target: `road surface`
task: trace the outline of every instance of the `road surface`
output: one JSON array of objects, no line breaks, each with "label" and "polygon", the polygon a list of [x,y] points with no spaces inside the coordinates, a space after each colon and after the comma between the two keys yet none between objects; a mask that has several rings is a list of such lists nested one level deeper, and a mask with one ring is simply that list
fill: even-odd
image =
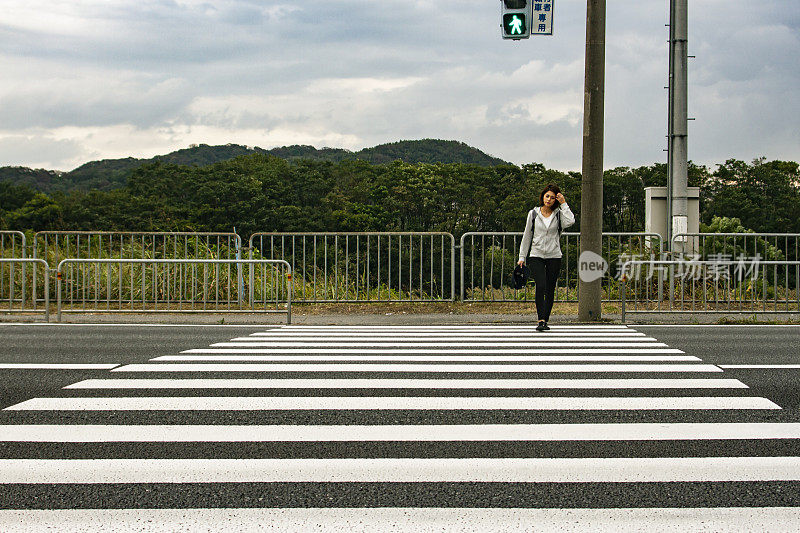
[{"label": "road surface", "polygon": [[540,334],[525,325],[185,327],[170,326],[14,325],[0,325],[0,485],[0,530],[52,523],[63,529],[111,525],[144,529],[203,523],[236,530],[269,522],[287,530],[313,525],[323,528],[417,527],[479,529],[525,529],[533,523],[567,529],[578,524],[628,528],[745,527],[793,530],[800,519],[800,327],[561,326]]}]

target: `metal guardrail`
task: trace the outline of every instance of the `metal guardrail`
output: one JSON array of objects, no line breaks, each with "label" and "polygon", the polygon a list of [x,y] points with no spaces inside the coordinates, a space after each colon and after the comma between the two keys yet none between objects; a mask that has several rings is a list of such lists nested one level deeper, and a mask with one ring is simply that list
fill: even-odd
[{"label": "metal guardrail", "polygon": [[[621,318],[624,323],[627,314],[634,313],[779,313],[800,313],[800,261],[747,260],[743,257],[737,260],[628,260],[621,266]],[[675,285],[669,299],[654,301],[642,297],[641,290],[643,286],[661,282],[668,277]],[[662,274],[659,280],[654,279],[654,272]],[[772,277],[773,268],[776,274],[786,274],[782,278],[778,275]],[[632,301],[633,309],[628,308]]]},{"label": "metal guardrail", "polygon": [[[534,296],[531,284],[517,291],[509,286],[509,278],[517,262],[523,232],[468,232],[461,236],[460,284],[462,301],[484,301],[507,302],[534,300]],[[615,278],[616,270],[623,260],[638,257],[660,259],[663,252],[663,239],[658,233],[632,232],[607,232],[602,234],[602,256],[609,262],[610,268],[602,282],[604,301],[618,301],[617,284]],[[562,264],[556,292],[556,302],[573,302],[578,300],[578,258],[580,251],[580,233],[565,232],[561,234]],[[657,291],[654,296],[661,297]]]},{"label": "metal guardrail", "polygon": [[27,249],[26,237],[24,232],[12,230],[0,230],[0,258],[27,258]]},{"label": "metal guardrail", "polygon": [[[676,234],[673,238],[672,249],[673,253],[671,259],[680,259],[686,255],[696,259],[721,261],[728,260],[740,260],[740,258],[756,258],[763,260],[779,261],[784,260],[800,260],[800,234],[796,233],[684,233]],[[778,270],[779,265],[774,265],[771,271],[767,273],[772,279],[780,277]],[[675,295],[675,282],[671,276],[670,280],[669,295]],[[789,278],[788,266],[785,266],[784,277]]]},{"label": "metal guardrail", "polygon": [[673,236],[673,244],[680,243],[677,249],[683,248],[686,253],[698,253],[701,259],[713,255],[732,255],[731,259],[735,259],[740,255],[753,257],[757,254],[767,260],[781,260],[778,258],[769,256],[779,250],[786,260],[793,260],[800,259],[800,233],[680,233]]},{"label": "metal guardrail", "polygon": [[205,259],[241,259],[241,238],[238,234],[230,232],[126,232],[104,231],[40,231],[35,234],[32,245],[33,257],[45,259],[54,268],[64,259],[180,259],[184,258]]},{"label": "metal guardrail", "polygon": [[[64,259],[241,259],[241,237],[234,232],[129,232],[107,231],[40,231],[35,234],[32,245],[32,257],[45,259],[53,270]],[[241,267],[237,273],[237,288],[240,292],[240,296],[244,297]]]},{"label": "metal guardrail", "polygon": [[[456,297],[455,269],[460,267],[460,295],[464,301],[525,301],[534,299],[530,287],[515,292],[507,283],[517,259],[522,232],[470,232],[462,235],[458,247],[452,234],[439,232],[255,233],[249,240],[249,261],[241,260],[241,238],[235,233],[47,231],[35,234],[32,246],[33,259],[59,265],[65,290],[64,312],[86,309],[130,311],[131,301],[144,310],[173,311],[222,311],[227,304],[243,311],[274,302],[274,295],[261,292],[265,273],[258,260],[279,260],[294,271],[290,297],[307,302],[449,301]],[[706,263],[705,270],[740,264],[742,256],[759,258],[760,283],[743,284],[721,279],[704,281],[682,279],[678,265],[688,263],[675,259],[666,262],[661,237],[655,233],[604,233],[602,254],[611,267],[603,281],[604,301],[632,300],[635,313],[638,306],[656,311],[713,312],[718,310],[744,312],[792,312],[797,301],[798,264],[800,257],[800,234],[774,233],[691,233],[675,235],[677,248],[697,254],[693,264]],[[0,301],[22,308],[42,308],[53,295],[46,288],[50,278],[28,262],[0,261]],[[556,301],[577,301],[578,284],[577,269],[580,240],[578,232],[562,234],[563,264]],[[27,257],[25,235],[17,231],[0,231],[0,258],[21,259]],[[646,282],[634,281],[621,289],[618,270],[622,263],[656,266]],[[197,298],[216,260],[222,266],[225,287],[213,286],[222,299]],[[103,300],[99,285],[129,289]],[[82,260],[96,265],[92,275],[75,270]],[[136,276],[137,299],[127,301],[121,294],[133,293],[130,276]],[[118,263],[114,270],[100,271],[102,263]],[[154,279],[162,289],[148,295]],[[460,247],[460,263],[456,263],[455,249]]]},{"label": "metal guardrail", "polygon": [[[25,234],[20,231],[8,230],[0,230],[0,259],[22,259],[26,258],[27,247]],[[15,269],[16,261],[8,261],[4,262],[0,262],[0,301],[13,301],[13,297],[9,297],[8,294],[12,289],[11,285],[15,279]],[[27,294],[26,287],[28,284],[27,277],[23,266],[21,282],[21,291],[23,306]]]},{"label": "metal guardrail", "polygon": [[[293,267],[287,262],[279,260],[201,259],[63,259],[57,267],[57,314],[60,322],[62,313],[83,312],[186,312],[191,313],[214,312],[250,312],[283,313],[287,315],[287,323],[291,323],[292,292],[290,288]],[[258,306],[250,304],[242,298],[237,276],[243,266],[248,266],[253,274],[246,289],[257,295]]]},{"label": "metal guardrail", "polygon": [[[40,259],[26,258],[0,258],[0,311],[12,313],[29,312],[44,312],[46,321],[49,321],[50,306],[49,293],[49,283],[48,266],[46,262]],[[42,277],[43,285],[41,293],[44,297],[40,306],[37,295],[38,288],[35,273],[38,266],[42,267]]]},{"label": "metal guardrail", "polygon": [[281,233],[254,233],[249,240],[250,258],[258,257],[285,260],[293,264],[295,276],[293,286],[296,301],[311,302],[352,302],[453,301],[455,297],[455,239],[451,234],[442,232],[368,232]]}]

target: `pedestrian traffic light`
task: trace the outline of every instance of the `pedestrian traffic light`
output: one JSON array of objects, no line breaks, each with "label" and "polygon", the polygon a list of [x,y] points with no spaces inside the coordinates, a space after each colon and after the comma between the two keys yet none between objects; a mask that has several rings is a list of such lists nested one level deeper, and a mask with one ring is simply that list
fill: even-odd
[{"label": "pedestrian traffic light", "polygon": [[532,9],[531,0],[501,0],[501,34],[503,39],[510,39],[515,40],[526,39],[530,37],[530,24]]}]

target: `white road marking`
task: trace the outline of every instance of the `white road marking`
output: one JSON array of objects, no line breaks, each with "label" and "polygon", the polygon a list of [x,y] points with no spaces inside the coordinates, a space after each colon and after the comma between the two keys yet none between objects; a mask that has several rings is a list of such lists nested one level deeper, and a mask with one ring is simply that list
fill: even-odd
[{"label": "white road marking", "polygon": [[[283,325],[279,327],[284,330],[337,329],[350,329],[359,330],[382,329],[399,329],[403,330],[410,329],[526,329],[530,330],[536,327],[535,323],[523,326],[517,325],[497,325],[493,324],[463,325],[321,325]],[[628,326],[624,325],[551,325],[551,329],[568,329],[583,330],[606,329],[632,329]]]},{"label": "white road marking", "polygon": [[565,361],[700,361],[698,357],[683,355],[527,355],[506,356],[486,355],[344,355],[300,355],[292,356],[270,355],[178,355],[160,356],[149,360],[154,361],[413,361],[434,361],[441,362],[452,361],[477,362],[504,361],[508,362],[513,361],[521,362],[526,361],[548,362]]},{"label": "white road marking", "polygon": [[6,533],[28,533],[35,530],[69,533],[133,531],[147,532],[206,531],[241,533],[264,531],[266,526],[275,531],[353,532],[442,531],[460,533],[531,532],[583,533],[589,529],[596,531],[655,531],[674,533],[690,531],[794,531],[800,520],[800,508],[786,507],[702,508],[543,509],[505,508],[318,508],[136,509],[0,510],[0,528]]},{"label": "white road marking", "polygon": [[[433,338],[439,340],[455,341],[472,340],[512,340],[516,341],[547,342],[556,339],[572,339],[576,340],[593,339],[634,340],[657,340],[642,333],[631,331],[609,332],[587,332],[540,334],[526,334],[512,333],[502,334],[491,331],[483,332],[426,332],[422,331],[404,332],[337,332],[325,332],[326,338],[348,337],[358,341],[377,340],[388,338],[400,340],[424,340]],[[313,336],[305,332],[290,332],[279,330],[268,332],[257,332],[245,337],[236,337],[233,341],[252,341],[273,339],[308,340],[317,341],[321,340],[319,336]]]},{"label": "white road marking", "polygon": [[767,398],[751,397],[505,397],[274,397],[225,397],[111,397],[89,398],[34,398],[3,409],[9,411],[117,411],[186,410],[209,411],[285,410],[528,410],[675,410],[762,409],[781,409]]},{"label": "white road marking", "polygon": [[461,425],[115,425],[0,425],[0,442],[279,442],[375,442],[564,441],[737,440],[800,439],[800,423],[615,423],[607,424],[579,423],[575,424],[483,424]]},{"label": "white road marking", "polygon": [[[668,344],[655,342],[619,342],[615,341],[595,342],[569,342],[533,343],[520,342],[516,343],[508,342],[461,342],[457,343],[445,342],[372,342],[366,343],[344,342],[288,342],[272,341],[270,342],[221,342],[212,344],[212,348],[244,348],[249,349],[266,347],[275,348],[303,347],[310,350],[320,348],[382,348],[386,347],[431,348],[465,348],[480,347],[543,349],[612,347],[627,348],[665,348]],[[544,346],[537,346],[537,344],[544,344]]]},{"label": "white road marking", "polygon": [[583,533],[589,529],[596,531],[655,531],[681,533],[688,531],[794,531],[800,520],[800,508],[787,507],[701,508],[544,509],[512,508],[381,508],[296,508],[136,509],[0,510],[0,528],[6,533],[28,533],[35,530],[68,533],[134,531],[147,532],[206,531],[241,533],[264,531],[266,526],[275,531],[353,532],[442,531],[460,533],[531,532]]},{"label": "white road marking", "polygon": [[747,365],[741,364],[743,365],[718,365],[722,368],[733,369],[796,369],[800,368],[800,364],[757,364]]},{"label": "white road marking", "polygon": [[633,327],[660,328],[740,328],[796,328],[800,327],[800,324],[637,324]]},{"label": "white road marking", "polygon": [[0,322],[0,327],[5,326],[34,326],[57,327],[133,327],[137,328],[144,327],[188,327],[211,328],[246,328],[250,329],[255,328],[261,329],[270,328],[281,328],[281,324],[270,325],[260,324],[164,324],[160,323],[156,324],[150,323],[62,323],[52,322],[48,323],[42,322],[34,323],[20,322],[12,322],[4,323]]},{"label": "white road marking", "polygon": [[42,369],[65,370],[109,370],[120,365],[116,363],[112,364],[94,364],[72,363],[0,363],[0,369]]},{"label": "white road marking", "polygon": [[[536,323],[525,325],[454,325],[404,326],[375,325],[345,326],[278,326],[277,331],[286,331],[310,333],[320,331],[339,331],[350,332],[367,331],[371,332],[386,331],[414,332],[419,331],[447,332],[458,333],[465,331],[515,331],[528,334],[540,334],[536,329]],[[570,332],[623,331],[636,331],[635,329],[624,326],[558,326],[550,325],[550,330],[554,332]]]},{"label": "white road marking", "polygon": [[307,354],[311,353],[332,354],[362,354],[366,353],[379,354],[429,354],[433,352],[441,354],[493,354],[510,353],[517,354],[522,353],[551,354],[561,353],[584,354],[618,354],[622,353],[643,354],[684,354],[682,350],[669,348],[550,348],[532,347],[528,345],[516,348],[488,349],[461,349],[448,347],[434,350],[391,348],[318,348],[314,347],[302,348],[205,348],[184,350],[180,353],[187,354]]},{"label": "white road marking", "polygon": [[273,364],[251,363],[209,363],[205,364],[175,363],[173,364],[132,364],[114,368],[110,372],[424,372],[454,372],[458,373],[471,372],[493,373],[500,372],[562,373],[569,372],[724,372],[716,365],[701,364],[540,364],[523,365],[459,364],[442,365],[436,364],[357,364],[353,363],[327,364],[308,363],[304,364],[282,363]]},{"label": "white road marking", "polygon": [[745,389],[747,385],[736,379],[562,379],[343,379],[159,379],[89,379],[64,387],[66,389],[259,389],[360,389],[412,388],[425,389],[609,389]]},{"label": "white road marking", "polygon": [[618,483],[647,482],[793,481],[800,481],[800,457],[704,457],[670,458],[436,458],[256,459],[0,459],[0,484],[79,483],[113,483],[312,482],[500,482],[537,483],[614,482]]}]

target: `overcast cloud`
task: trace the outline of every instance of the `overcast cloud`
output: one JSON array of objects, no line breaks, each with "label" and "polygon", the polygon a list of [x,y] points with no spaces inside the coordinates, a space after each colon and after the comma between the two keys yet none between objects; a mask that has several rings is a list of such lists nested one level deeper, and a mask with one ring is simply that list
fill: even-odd
[{"label": "overcast cloud", "polygon": [[[148,158],[196,143],[257,145],[266,148],[296,143],[357,149],[403,139],[439,138],[463,141],[490,154],[518,164],[536,162],[561,170],[579,170],[581,145],[585,0],[556,0],[554,36],[511,42],[500,39],[499,0],[305,0],[297,2],[242,0],[73,0],[4,0],[0,20],[0,164],[69,170],[89,160],[131,156]],[[689,51],[698,58],[690,61],[689,86],[690,131],[689,158],[710,165],[732,158],[748,160],[759,157],[800,161],[800,4],[796,1],[690,0]],[[605,167],[636,166],[665,161],[668,0],[615,0],[607,4]]]}]

